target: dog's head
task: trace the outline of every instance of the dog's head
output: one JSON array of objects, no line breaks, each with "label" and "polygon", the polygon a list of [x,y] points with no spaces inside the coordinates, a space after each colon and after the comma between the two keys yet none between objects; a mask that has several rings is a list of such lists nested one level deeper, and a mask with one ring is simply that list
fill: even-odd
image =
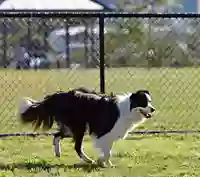
[{"label": "dog's head", "polygon": [[147,90],[139,90],[135,93],[132,93],[130,97],[130,108],[131,110],[134,109],[138,111],[146,118],[151,118],[153,113],[155,112],[155,109],[153,105],[152,104],[152,100],[150,94],[151,93]]}]

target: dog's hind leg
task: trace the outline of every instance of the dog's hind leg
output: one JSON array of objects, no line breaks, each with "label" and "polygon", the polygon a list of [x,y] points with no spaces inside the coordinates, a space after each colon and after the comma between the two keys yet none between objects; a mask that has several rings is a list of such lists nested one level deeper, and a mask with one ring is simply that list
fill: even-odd
[{"label": "dog's hind leg", "polygon": [[73,137],[72,133],[69,128],[70,127],[68,127],[65,125],[59,122],[57,122],[57,128],[60,133],[61,138],[66,138]]},{"label": "dog's hind leg", "polygon": [[54,151],[56,156],[59,157],[61,156],[61,149],[60,145],[61,133],[59,132],[55,134],[53,140]]},{"label": "dog's hind leg", "polygon": [[75,143],[75,147],[74,147],[78,155],[81,159],[87,163],[94,163],[94,161],[85,154],[82,147],[82,144],[85,131],[85,125],[84,128],[80,128],[79,126],[79,129],[75,131],[72,130]]},{"label": "dog's hind leg", "polygon": [[72,133],[68,127],[62,124],[59,124],[58,122],[58,130],[59,130],[54,136],[53,141],[54,151],[56,156],[59,157],[61,156],[61,152],[60,141],[61,139],[66,138],[73,137]]}]

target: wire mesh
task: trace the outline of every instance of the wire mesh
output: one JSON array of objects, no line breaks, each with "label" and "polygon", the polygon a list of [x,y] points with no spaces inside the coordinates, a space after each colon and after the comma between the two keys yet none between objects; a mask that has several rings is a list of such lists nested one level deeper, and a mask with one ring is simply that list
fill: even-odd
[{"label": "wire mesh", "polygon": [[[152,93],[153,101],[157,110],[154,118],[147,123],[140,127],[140,129],[160,131],[171,130],[198,130],[199,124],[198,118],[199,114],[200,93],[199,88],[199,39],[200,21],[198,17],[193,18],[190,16],[183,18],[173,15],[158,15],[153,18],[153,15],[143,14],[132,14],[118,15],[105,13],[103,16],[105,25],[104,32],[105,70],[106,92],[122,93],[139,89],[144,88],[148,89]],[[17,116],[17,106],[19,101],[22,96],[28,96],[37,99],[42,97],[47,94],[60,90],[65,90],[80,86],[85,86],[91,88],[99,89],[99,67],[100,61],[99,32],[99,15],[95,14],[89,18],[80,17],[76,14],[73,18],[66,15],[66,18],[35,17],[29,18],[0,18],[0,61],[1,71],[0,90],[1,94],[0,103],[0,133],[27,132],[30,128],[21,126]]]},{"label": "wire mesh", "polygon": [[177,18],[105,18],[106,26],[104,30],[108,32],[105,35],[105,60],[107,68],[106,69],[106,91],[123,92],[134,91],[143,88],[148,89],[152,93],[153,101],[157,110],[155,116],[156,117],[140,128],[158,130],[180,130],[199,129],[199,116],[200,106],[199,108],[200,98],[199,83],[200,79],[199,74],[200,73],[199,66],[200,62],[199,57],[199,42],[200,22],[200,18],[179,18],[177,14]]},{"label": "wire mesh", "polygon": [[58,18],[26,18],[15,17],[11,18],[1,18],[0,21],[0,67],[0,90],[1,94],[0,103],[0,134],[5,133],[11,136],[9,133],[22,132],[28,132],[33,130],[29,127],[22,127],[18,118],[17,111],[17,107],[21,98],[24,96],[32,97],[34,99],[41,99],[46,95],[61,90],[66,90],[77,87],[82,86],[99,90],[99,68],[98,33],[98,19],[96,18]]}]

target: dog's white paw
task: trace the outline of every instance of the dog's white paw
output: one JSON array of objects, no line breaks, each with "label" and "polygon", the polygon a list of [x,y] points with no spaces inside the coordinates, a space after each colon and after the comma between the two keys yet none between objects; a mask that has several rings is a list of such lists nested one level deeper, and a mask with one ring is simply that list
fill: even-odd
[{"label": "dog's white paw", "polygon": [[107,167],[106,163],[107,162],[99,158],[96,163],[97,163],[97,165],[103,168]]},{"label": "dog's white paw", "polygon": [[91,159],[87,159],[86,161],[86,159],[83,161],[89,164],[94,164],[95,162],[95,161]]},{"label": "dog's white paw", "polygon": [[100,158],[97,160],[97,165],[103,168],[108,167],[114,168],[117,166],[113,164],[111,164],[113,163],[109,160],[106,161]]},{"label": "dog's white paw", "polygon": [[80,156],[81,160],[86,163],[91,164],[95,163],[95,161],[87,156],[82,150],[82,154]]},{"label": "dog's white paw", "polygon": [[108,159],[108,163],[111,168],[115,168],[117,166],[115,165],[109,160]]}]

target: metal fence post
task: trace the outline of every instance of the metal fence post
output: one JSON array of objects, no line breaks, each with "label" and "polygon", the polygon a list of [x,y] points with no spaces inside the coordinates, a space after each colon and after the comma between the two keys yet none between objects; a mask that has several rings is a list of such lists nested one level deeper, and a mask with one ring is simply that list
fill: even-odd
[{"label": "metal fence post", "polygon": [[93,18],[91,21],[90,36],[91,45],[90,50],[90,56],[91,58],[90,59],[94,62],[94,66],[95,64],[99,66],[100,64],[99,60],[101,59],[99,57],[98,59],[98,54],[95,48],[97,46],[96,43],[96,35],[94,31],[95,25],[95,21]]},{"label": "metal fence post", "polygon": [[7,62],[7,21],[5,18],[3,21],[3,62],[4,68],[6,68]]},{"label": "metal fence post", "polygon": [[104,14],[100,14],[99,21],[99,44],[100,48],[99,46],[100,58],[100,91],[101,93],[105,93],[105,68],[104,65],[105,67],[105,62],[104,53],[105,55],[104,48],[104,25],[105,27],[104,20]]},{"label": "metal fence post", "polygon": [[65,52],[66,58],[66,67],[69,68],[70,68],[70,42],[69,27],[69,19],[67,16],[65,24],[66,35],[65,33],[66,50],[66,54]]},{"label": "metal fence post", "polygon": [[88,30],[88,26],[87,22],[84,23],[85,29],[84,34],[85,32],[84,39],[84,49],[85,47],[84,55],[85,59],[84,57],[85,61],[84,65],[86,69],[87,67],[88,69],[88,63],[89,57],[88,53],[89,55],[88,44],[88,37],[89,39]]},{"label": "metal fence post", "polygon": [[43,45],[45,48],[45,53],[46,51],[46,50],[48,47],[47,48],[48,44],[48,40],[47,42],[48,34],[48,27],[46,21],[46,19],[43,19],[42,23],[44,31],[43,41]]}]

